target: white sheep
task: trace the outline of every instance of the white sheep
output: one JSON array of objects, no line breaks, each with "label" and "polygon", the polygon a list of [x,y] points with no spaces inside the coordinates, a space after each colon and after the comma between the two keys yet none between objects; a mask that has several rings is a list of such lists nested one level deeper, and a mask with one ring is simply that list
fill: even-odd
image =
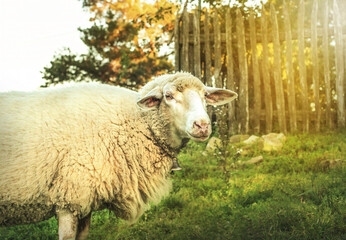
[{"label": "white sheep", "polygon": [[144,86],[138,93],[122,88],[96,83],[80,83],[70,87],[45,89],[33,92],[12,92],[0,94],[0,225],[5,226],[42,221],[56,215],[59,223],[59,239],[85,239],[89,231],[91,211],[107,208],[113,210],[118,217],[134,222],[149,207],[150,203],[156,203],[170,191],[171,185],[168,174],[172,166],[172,162],[180,148],[184,139],[192,139],[198,141],[204,141],[210,136],[211,128],[210,120],[206,112],[206,104],[218,105],[228,103],[238,95],[230,90],[205,87],[200,80],[187,73],[177,73],[158,77]]}]

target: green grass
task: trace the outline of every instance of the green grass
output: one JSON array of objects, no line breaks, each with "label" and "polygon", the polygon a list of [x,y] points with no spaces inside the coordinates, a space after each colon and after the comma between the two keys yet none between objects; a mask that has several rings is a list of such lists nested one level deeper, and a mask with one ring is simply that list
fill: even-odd
[{"label": "green grass", "polygon": [[[288,136],[287,141],[282,150],[278,152],[268,153],[262,152],[257,148],[251,149],[248,156],[235,156],[236,149],[230,147],[203,155],[205,144],[191,143],[180,153],[179,157],[183,170],[173,175],[173,192],[158,205],[153,207],[143,215],[137,223],[130,225],[119,219],[107,210],[93,213],[90,239],[193,239],[346,239],[346,207],[345,170],[344,163],[346,155],[346,131],[321,134],[308,134],[292,136]],[[36,224],[4,228],[0,228],[0,239],[57,239],[57,221],[53,218],[47,221]],[[257,165],[243,165],[238,163],[262,154],[264,161]],[[325,161],[342,159],[336,167],[330,167]],[[227,151],[227,158],[218,152]]]}]

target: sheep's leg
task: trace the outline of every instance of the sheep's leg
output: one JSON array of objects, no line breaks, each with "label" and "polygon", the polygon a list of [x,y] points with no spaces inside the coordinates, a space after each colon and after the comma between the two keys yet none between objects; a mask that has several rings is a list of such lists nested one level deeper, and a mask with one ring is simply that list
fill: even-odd
[{"label": "sheep's leg", "polygon": [[87,216],[82,219],[78,221],[78,225],[77,240],[83,240],[87,239],[89,233],[91,218],[91,214],[90,212]]},{"label": "sheep's leg", "polygon": [[76,216],[74,216],[72,212],[68,210],[64,209],[63,209],[58,212],[58,217],[59,231],[58,229],[59,235],[59,240],[75,240],[76,238],[77,232],[77,228],[78,220]]}]

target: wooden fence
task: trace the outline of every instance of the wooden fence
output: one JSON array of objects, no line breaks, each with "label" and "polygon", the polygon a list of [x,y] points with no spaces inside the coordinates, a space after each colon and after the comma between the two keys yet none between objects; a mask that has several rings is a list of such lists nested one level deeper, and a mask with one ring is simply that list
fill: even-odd
[{"label": "wooden fence", "polygon": [[311,11],[307,11],[303,0],[301,0],[298,9],[298,15],[297,19],[292,19],[289,7],[285,2],[280,12],[276,11],[275,6],[263,7],[260,13],[252,11],[246,16],[238,9],[235,14],[231,14],[234,10],[219,11],[215,9],[200,11],[195,11],[191,13],[184,11],[182,16],[178,16],[175,25],[175,70],[190,72],[202,79],[208,85],[214,85],[218,87],[225,87],[236,91],[239,95],[237,100],[229,106],[227,113],[229,133],[253,133],[277,131],[294,133],[300,131],[306,132],[345,127],[345,121],[346,55],[345,28],[341,10],[336,0],[330,4],[326,0],[321,7],[314,1]]}]

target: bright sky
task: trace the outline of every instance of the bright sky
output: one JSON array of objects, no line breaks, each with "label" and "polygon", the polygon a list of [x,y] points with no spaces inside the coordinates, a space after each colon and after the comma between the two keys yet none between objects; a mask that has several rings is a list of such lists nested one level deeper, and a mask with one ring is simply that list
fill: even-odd
[{"label": "bright sky", "polygon": [[89,13],[82,9],[82,1],[72,0],[0,0],[0,92],[15,90],[30,90],[37,89],[43,82],[41,72],[44,66],[48,66],[54,55],[65,47],[70,47],[73,53],[85,53],[87,49],[80,39],[80,34],[77,28],[90,26],[89,17]]}]

